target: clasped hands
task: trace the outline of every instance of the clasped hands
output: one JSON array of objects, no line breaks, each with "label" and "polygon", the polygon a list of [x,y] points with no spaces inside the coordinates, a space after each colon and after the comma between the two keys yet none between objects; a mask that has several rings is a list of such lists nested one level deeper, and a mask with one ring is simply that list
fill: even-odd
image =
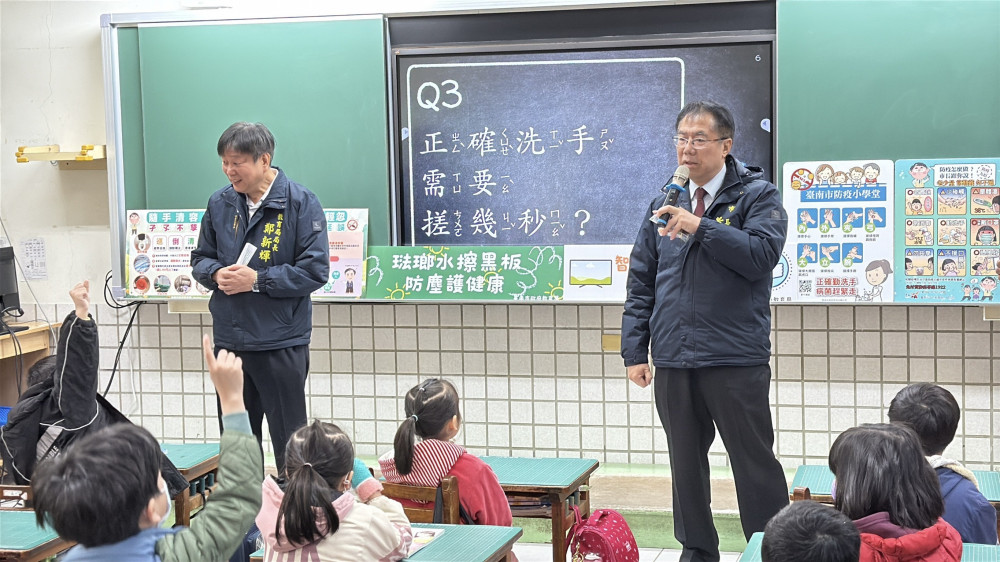
[{"label": "clasped hands", "polygon": [[217,270],[213,275],[213,279],[218,286],[225,294],[230,295],[251,291],[254,283],[257,279],[257,272],[244,265],[234,264]]}]

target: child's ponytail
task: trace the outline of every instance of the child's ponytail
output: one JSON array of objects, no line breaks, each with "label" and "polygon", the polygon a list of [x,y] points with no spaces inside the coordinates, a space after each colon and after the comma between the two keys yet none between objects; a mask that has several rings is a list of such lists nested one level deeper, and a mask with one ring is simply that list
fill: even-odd
[{"label": "child's ponytail", "polygon": [[[339,527],[339,518],[333,506],[333,501],[342,494],[332,489],[313,467],[306,462],[289,475],[284,492],[284,496],[277,515],[276,536],[284,535],[287,541],[292,544],[305,544],[313,542],[328,534],[336,532]],[[317,523],[317,509],[326,517],[327,525],[324,534]]]},{"label": "child's ponytail", "polygon": [[[278,537],[284,536],[291,544],[306,544],[338,531],[340,521],[332,502],[342,495],[340,489],[354,465],[354,448],[348,436],[336,425],[316,420],[311,424],[301,428],[292,435],[286,448],[286,482],[283,499],[278,511],[275,533]],[[316,518],[321,514],[326,517],[326,525],[320,525]]]},{"label": "child's ponytail", "polygon": [[426,380],[410,389],[404,400],[404,410],[407,417],[401,424],[394,439],[394,460],[397,473],[404,476],[413,470],[413,451],[417,435],[423,439],[436,438],[441,435],[452,418],[460,415],[458,404],[459,400],[456,388],[447,380],[433,378]]}]

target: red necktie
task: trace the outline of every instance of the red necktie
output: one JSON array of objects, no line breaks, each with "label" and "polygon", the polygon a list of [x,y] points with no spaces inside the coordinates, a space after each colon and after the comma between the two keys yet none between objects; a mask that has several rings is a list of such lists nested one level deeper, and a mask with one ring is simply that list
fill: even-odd
[{"label": "red necktie", "polygon": [[706,189],[700,187],[695,190],[696,205],[694,213],[698,218],[702,217],[705,211],[704,197],[706,193]]}]

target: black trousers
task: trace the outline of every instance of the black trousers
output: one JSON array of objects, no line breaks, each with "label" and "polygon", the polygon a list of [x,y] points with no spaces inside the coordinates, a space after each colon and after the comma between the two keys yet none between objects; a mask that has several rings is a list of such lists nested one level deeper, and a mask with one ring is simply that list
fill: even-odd
[{"label": "black trousers", "polygon": [[[262,441],[262,420],[266,415],[277,467],[279,474],[284,471],[285,451],[287,442],[292,433],[307,423],[305,385],[309,367],[309,346],[305,344],[287,348],[265,351],[234,351],[243,360],[244,380],[244,399],[252,430],[260,445]],[[221,428],[221,411],[220,407],[220,432]]]},{"label": "black trousers", "polygon": [[716,562],[720,560],[718,535],[714,525],[711,508],[710,468],[708,454],[717,426],[730,458],[737,492],[742,528],[747,539],[755,532],[762,531],[772,516],[789,503],[787,487],[783,470],[772,450],[774,435],[768,396],[771,372],[768,364],[749,367],[721,367],[690,369],[657,368],[654,380],[656,407],[667,436],[672,476],[673,505],[675,538],[684,546],[680,561]]}]

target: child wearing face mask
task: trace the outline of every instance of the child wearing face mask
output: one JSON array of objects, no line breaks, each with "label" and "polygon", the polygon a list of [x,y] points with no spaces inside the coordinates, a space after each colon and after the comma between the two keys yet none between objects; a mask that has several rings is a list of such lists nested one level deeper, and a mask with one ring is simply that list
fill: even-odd
[{"label": "child wearing face mask", "polygon": [[47,522],[62,538],[80,543],[63,558],[65,562],[112,560],[118,562],[223,560],[229,558],[242,541],[261,505],[262,458],[243,401],[242,360],[224,349],[215,358],[210,340],[205,336],[203,344],[206,363],[220,400],[223,427],[217,484],[204,509],[188,528],[165,529],[160,527],[168,518],[172,501],[160,471],[160,447],[152,435],[143,428],[123,423],[111,425],[77,440],[60,456],[44,461],[38,466],[33,479],[34,507],[39,525]]},{"label": "child wearing face mask", "polygon": [[458,481],[460,504],[470,523],[486,525],[508,526],[512,525],[512,514],[505,494],[491,468],[483,461],[452,441],[459,431],[461,423],[458,392],[448,380],[431,378],[411,388],[404,400],[405,419],[397,430],[393,450],[379,458],[380,468],[387,482],[436,487],[444,476],[455,476]]}]

